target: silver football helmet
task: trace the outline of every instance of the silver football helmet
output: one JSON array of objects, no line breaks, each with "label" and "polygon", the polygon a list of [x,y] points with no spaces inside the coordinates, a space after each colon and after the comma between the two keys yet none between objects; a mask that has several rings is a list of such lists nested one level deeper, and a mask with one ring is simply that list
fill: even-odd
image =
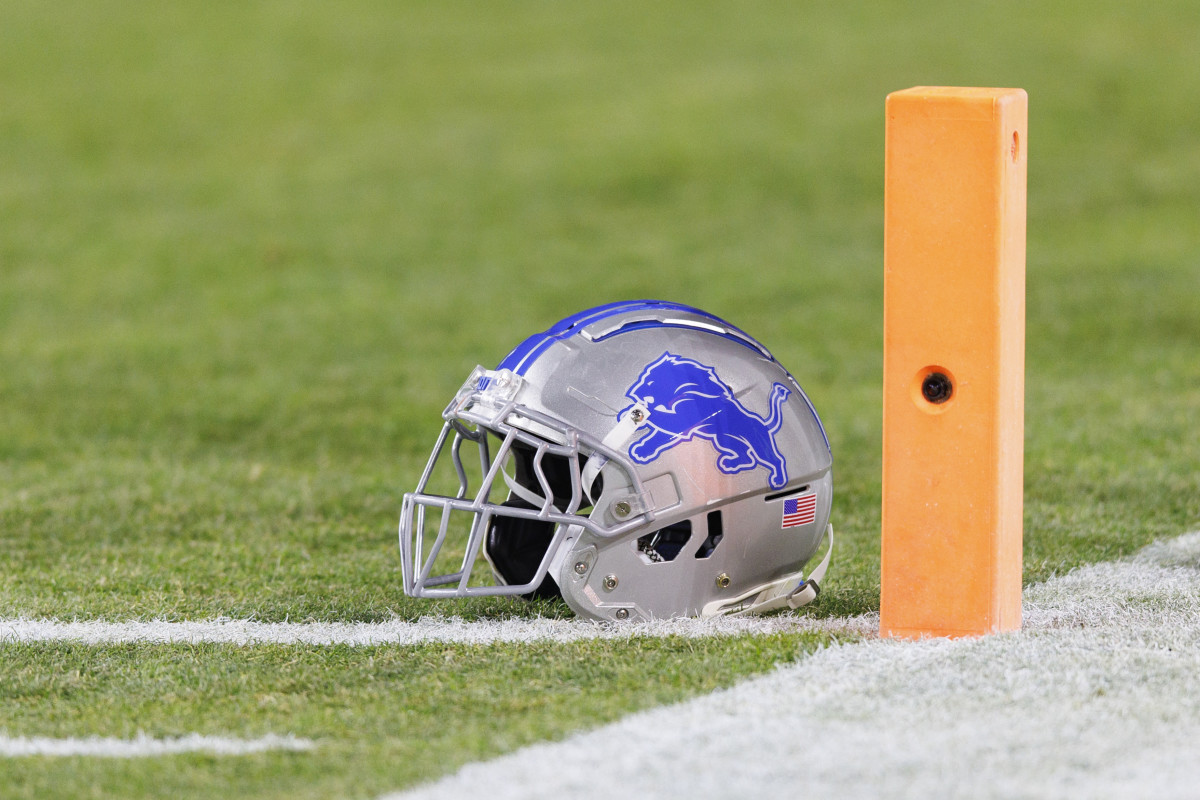
[{"label": "silver football helmet", "polygon": [[[415,491],[404,496],[399,532],[404,591],[414,597],[462,597],[484,595],[560,596],[580,616],[600,621],[752,613],[802,605],[815,599],[832,551],[832,459],[827,437],[814,408],[793,377],[755,339],[717,317],[683,305],[655,300],[608,304],[572,315],[520,344],[493,370],[477,367],[443,413],[445,424]],[[803,570],[827,535],[830,550],[807,578]],[[490,566],[494,583],[479,564],[480,554]]]}]

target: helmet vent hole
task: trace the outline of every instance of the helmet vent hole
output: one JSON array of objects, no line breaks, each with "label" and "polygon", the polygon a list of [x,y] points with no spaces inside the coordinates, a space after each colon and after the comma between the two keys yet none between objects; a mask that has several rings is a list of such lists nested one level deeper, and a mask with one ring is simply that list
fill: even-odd
[{"label": "helmet vent hole", "polygon": [[723,525],[721,511],[718,510],[708,513],[707,518],[708,536],[696,553],[696,558],[708,558],[713,553],[723,537]]},{"label": "helmet vent hole", "polygon": [[640,537],[637,541],[637,548],[643,559],[650,563],[661,563],[673,561],[690,540],[692,533],[691,520],[683,520]]},{"label": "helmet vent hole", "polygon": [[783,498],[804,493],[810,489],[810,485],[806,484],[801,486],[787,489],[783,491],[768,495],[763,499],[767,502],[771,502]]}]

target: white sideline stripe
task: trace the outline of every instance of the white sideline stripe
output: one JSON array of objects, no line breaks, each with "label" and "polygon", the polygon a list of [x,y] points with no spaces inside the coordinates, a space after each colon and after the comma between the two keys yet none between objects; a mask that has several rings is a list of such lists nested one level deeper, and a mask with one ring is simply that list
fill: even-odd
[{"label": "white sideline stripe", "polygon": [[257,739],[240,739],[192,734],[176,738],[157,739],[141,734],[132,739],[120,739],[95,737],[79,738],[11,737],[0,734],[0,757],[49,756],[84,756],[118,758],[152,757],[194,752],[204,752],[224,756],[244,755],[273,750],[303,751],[312,749],[315,745],[312,741],[291,735],[283,736],[270,734]]},{"label": "white sideline stripe", "polygon": [[141,621],[109,622],[101,620],[66,621],[20,618],[0,619],[0,642],[75,642],[90,645],[134,643],[218,643],[245,646],[265,644],[339,645],[362,646],[395,644],[412,645],[434,642],[481,644],[542,641],[565,642],[581,640],[676,636],[692,638],[729,635],[808,631],[866,635],[878,629],[876,619],[869,616],[835,619],[814,619],[790,616],[762,618],[682,619],[630,624],[598,624],[575,619],[514,619],[467,621],[457,618],[426,617],[414,622],[396,620],[377,623],[269,623],[241,619],[216,619],[204,621]]},{"label": "white sideline stripe", "polygon": [[484,796],[496,798],[688,798],[771,797],[902,798],[1195,798],[1200,774],[1200,532],[1148,548],[1130,560],[1085,567],[1025,590],[1023,632],[969,640],[896,641],[873,638],[828,647],[798,662],[725,690],[672,706],[647,711],[559,742],[531,746],[490,762],[471,764],[445,779],[383,800]]}]

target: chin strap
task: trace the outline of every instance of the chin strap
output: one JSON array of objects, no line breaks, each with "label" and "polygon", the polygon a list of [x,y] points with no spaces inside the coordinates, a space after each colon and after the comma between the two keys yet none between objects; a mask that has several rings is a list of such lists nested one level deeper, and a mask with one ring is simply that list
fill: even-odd
[{"label": "chin strap", "polygon": [[769,584],[759,586],[737,597],[710,602],[702,608],[701,616],[706,617],[727,615],[738,616],[749,614],[758,614],[787,607],[793,609],[806,605],[816,599],[820,590],[819,583],[823,580],[831,559],[834,541],[833,528],[828,524],[825,534],[829,541],[829,547],[823,559],[807,578],[800,572]]},{"label": "chin strap", "polygon": [[524,487],[515,480],[505,469],[501,468],[500,473],[512,494],[523,500],[533,508],[538,509],[542,508],[545,504],[546,500],[543,496],[534,491]]},{"label": "chin strap", "polygon": [[[643,403],[635,403],[602,440],[602,445],[611,450],[622,450],[649,419],[650,411]],[[608,462],[608,458],[597,453],[590,457],[581,474],[582,488],[590,503],[595,503],[597,498],[592,496],[592,487],[599,473]]]}]

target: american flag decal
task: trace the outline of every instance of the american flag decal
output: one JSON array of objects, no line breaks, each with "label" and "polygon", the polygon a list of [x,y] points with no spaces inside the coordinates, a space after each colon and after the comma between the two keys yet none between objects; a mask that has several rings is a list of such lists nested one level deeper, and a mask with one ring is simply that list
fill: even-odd
[{"label": "american flag decal", "polygon": [[784,500],[782,514],[782,528],[796,527],[814,522],[816,517],[817,499],[816,492],[801,496]]}]

